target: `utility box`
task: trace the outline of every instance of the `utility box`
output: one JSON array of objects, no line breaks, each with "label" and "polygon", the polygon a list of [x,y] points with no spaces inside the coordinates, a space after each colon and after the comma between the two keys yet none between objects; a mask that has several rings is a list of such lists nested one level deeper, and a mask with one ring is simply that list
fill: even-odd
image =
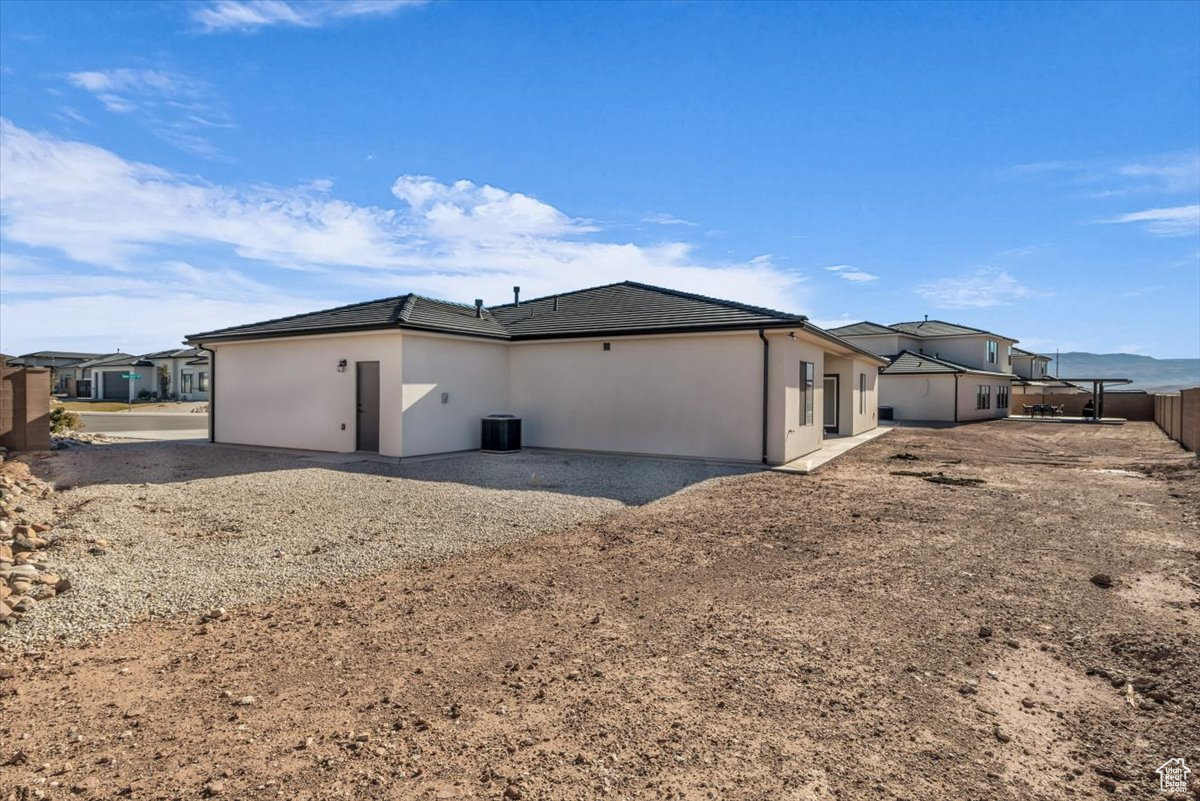
[{"label": "utility box", "polygon": [[482,418],[481,450],[485,452],[498,453],[509,453],[519,451],[521,447],[521,419],[513,415],[503,414],[493,414]]}]

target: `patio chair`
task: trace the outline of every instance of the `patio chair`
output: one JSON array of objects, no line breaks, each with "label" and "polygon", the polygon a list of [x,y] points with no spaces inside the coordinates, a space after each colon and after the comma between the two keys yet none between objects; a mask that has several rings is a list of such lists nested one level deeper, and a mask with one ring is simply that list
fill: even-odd
[{"label": "patio chair", "polygon": [[1025,416],[1033,417],[1032,411],[1032,407],[1027,404],[1022,404],[1023,411]]},{"label": "patio chair", "polygon": [[1054,416],[1063,416],[1064,412],[1065,404],[1061,404],[1056,406],[1051,406],[1052,411]]}]

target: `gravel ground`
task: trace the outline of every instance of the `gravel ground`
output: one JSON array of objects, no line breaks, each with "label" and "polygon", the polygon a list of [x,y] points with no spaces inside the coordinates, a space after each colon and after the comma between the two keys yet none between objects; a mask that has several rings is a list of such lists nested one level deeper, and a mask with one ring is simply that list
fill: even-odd
[{"label": "gravel ground", "polygon": [[655,460],[529,451],[511,455],[468,454],[402,463],[364,462],[337,464],[346,457],[315,457],[231,447],[174,443],[118,444],[74,448],[40,459],[33,469],[60,489],[50,499],[26,502],[30,518],[55,522],[56,544],[47,552],[56,573],[71,580],[73,590],[42,606],[0,639],[1,649],[38,646],[51,639],[78,642],[137,621],[262,601],[320,583],[333,594],[352,591],[354,580],[415,560],[439,559],[469,549],[491,547],[543,532],[568,528],[718,477],[746,473],[754,468],[676,460]]},{"label": "gravel ground", "polygon": [[906,427],[861,446],[813,476],[764,472],[720,481],[575,527],[441,560],[408,565],[346,585],[239,608],[211,626],[176,617],[127,627],[85,647],[50,645],[37,654],[0,654],[1,799],[180,801],[208,797],[256,801],[848,801],[1057,801],[1163,798],[1154,769],[1172,756],[1200,764],[1200,477],[1199,463],[1147,423],[1100,427],[997,422],[940,430]]}]

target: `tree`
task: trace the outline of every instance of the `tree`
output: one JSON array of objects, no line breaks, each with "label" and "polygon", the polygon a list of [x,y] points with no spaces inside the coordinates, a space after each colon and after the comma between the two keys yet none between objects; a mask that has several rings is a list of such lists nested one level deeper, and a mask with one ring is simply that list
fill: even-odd
[{"label": "tree", "polygon": [[160,364],[157,369],[158,377],[159,390],[159,397],[165,400],[169,395],[171,380],[170,370],[168,364]]}]

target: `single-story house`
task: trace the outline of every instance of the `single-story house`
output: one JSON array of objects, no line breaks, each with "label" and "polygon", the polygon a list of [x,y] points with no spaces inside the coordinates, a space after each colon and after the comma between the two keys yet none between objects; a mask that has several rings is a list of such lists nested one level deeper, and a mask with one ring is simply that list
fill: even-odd
[{"label": "single-story house", "polygon": [[410,294],[188,336],[188,344],[211,352],[210,434],[212,441],[338,452],[373,451],[396,458],[480,448],[480,418],[495,412],[521,417],[526,446],[783,464],[818,449],[826,436],[852,435],[877,427],[877,371],[887,361],[814,325],[803,316],[632,282],[625,282],[551,296],[491,307],[461,305]]},{"label": "single-story house", "polygon": [[75,368],[79,365],[103,355],[95,353],[55,351],[40,351],[20,356],[9,361],[11,366],[44,367],[51,369],[51,390],[53,394],[71,393],[72,386],[71,379],[75,377]]},{"label": "single-story house", "polygon": [[[173,396],[182,401],[207,401],[209,397],[209,381],[210,371],[208,354],[197,348],[171,349],[148,354],[142,357],[153,364],[155,371],[152,391],[162,397],[168,398]],[[163,386],[164,373],[167,380],[165,392]]]},{"label": "single-story house", "polygon": [[1015,345],[1017,340],[978,328],[927,318],[923,320],[885,325],[866,321],[830,329],[832,333],[886,359],[889,363],[880,373],[879,397],[881,406],[890,407],[894,419],[960,422],[1008,416],[1011,402]]}]

